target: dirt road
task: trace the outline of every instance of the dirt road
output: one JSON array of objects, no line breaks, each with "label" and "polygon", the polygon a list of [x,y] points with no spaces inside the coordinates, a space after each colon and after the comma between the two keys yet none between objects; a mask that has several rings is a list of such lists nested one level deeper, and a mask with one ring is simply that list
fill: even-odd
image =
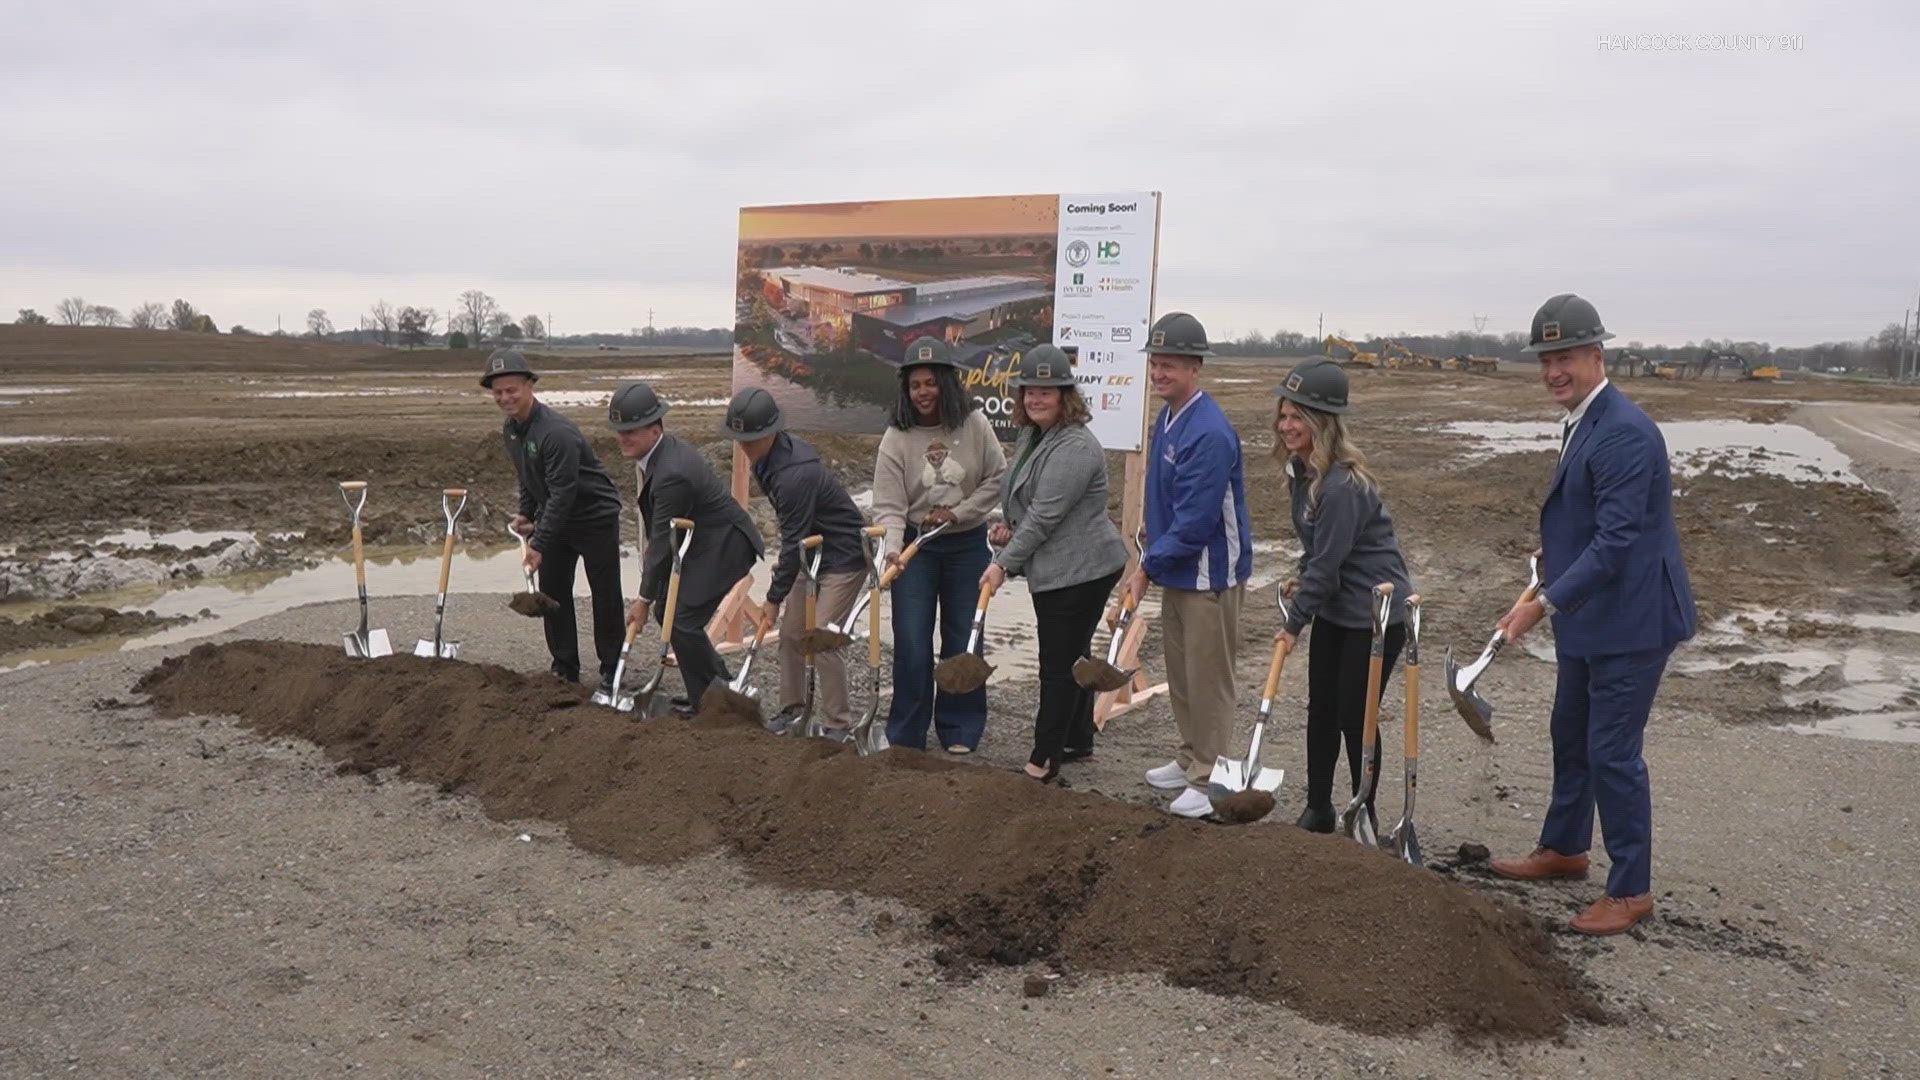
[{"label": "dirt road", "polygon": [[[1175,987],[1161,973],[989,966],[965,980],[934,960],[943,943],[926,907],[851,893],[774,887],[723,853],[665,866],[628,863],[577,848],[554,820],[491,820],[471,796],[336,766],[308,741],[262,737],[218,716],[157,717],[130,688],[181,643],[0,674],[0,928],[12,977],[0,981],[0,1073],[318,1075],[356,1066],[377,1075],[1141,1075],[1218,1068],[1254,1075],[1847,1076],[1920,1074],[1915,903],[1920,875],[1909,786],[1920,747],[1792,732],[1866,720],[1895,734],[1920,690],[1908,680],[1920,650],[1909,593],[1916,470],[1901,448],[1920,403],[1884,386],[1623,381],[1667,428],[1681,475],[1677,505],[1708,631],[1677,655],[1647,740],[1655,787],[1657,916],[1638,935],[1596,943],[1553,931],[1558,952],[1590,981],[1612,1022],[1576,1022],[1563,1041],[1466,1045],[1442,1028],[1391,1037],[1251,999]],[[161,359],[38,360],[0,328],[0,366],[20,387],[70,393],[0,395],[0,434],[91,436],[104,442],[0,445],[0,461],[31,520],[3,542],[60,549],[126,527],[315,531],[289,557],[328,557],[344,532],[331,484],[351,471],[389,470],[388,535],[399,545],[438,516],[431,493],[456,480],[511,498],[490,404],[471,394],[464,358],[321,357],[354,387],[407,390],[368,397],[265,397],[342,389],[314,357],[231,359],[214,385]],[[1598,891],[1597,884],[1520,889],[1453,862],[1463,841],[1508,851],[1530,847],[1551,776],[1544,728],[1554,666],[1522,651],[1500,661],[1484,685],[1500,708],[1500,744],[1486,749],[1446,713],[1436,658],[1447,643],[1471,650],[1518,588],[1552,454],[1525,426],[1553,417],[1536,383],[1522,377],[1379,371],[1355,377],[1358,434],[1376,464],[1429,611],[1421,833],[1444,878],[1556,926]],[[1263,570],[1276,570],[1289,547],[1277,467],[1265,456],[1274,362],[1212,364],[1213,387],[1246,437]],[[1076,792],[1157,809],[1138,772],[1166,759],[1173,727],[1162,699],[1109,725],[1094,760],[1068,769]],[[543,390],[589,392],[650,371],[680,382],[685,432],[714,423],[727,380],[721,363],[620,358],[543,378]],[[504,595],[461,593],[453,608],[469,659],[529,671],[545,667],[532,623],[496,616]],[[1000,685],[978,768],[1013,769],[1024,756],[1033,689]],[[274,614],[224,635],[334,645],[352,610],[338,602]],[[1304,688],[1290,679],[1277,708],[1272,763],[1299,768]],[[149,388],[152,402],[101,418],[75,394],[131,381]],[[431,623],[430,598],[382,598],[397,639]],[[1384,955],[1423,927],[1382,909],[1365,913]],[[872,443],[850,435],[821,440],[857,486]],[[1844,474],[1790,417],[1834,438],[1861,483]],[[1248,714],[1265,649],[1247,646],[1238,662]],[[1242,633],[1253,644],[1272,632],[1273,608],[1257,597]],[[1270,826],[1284,831],[1300,806],[1292,776]],[[1398,770],[1390,753],[1382,817],[1398,816]],[[1022,994],[1030,973],[1053,987],[1043,998]],[[889,820],[874,816],[871,844],[888,843]]]}]

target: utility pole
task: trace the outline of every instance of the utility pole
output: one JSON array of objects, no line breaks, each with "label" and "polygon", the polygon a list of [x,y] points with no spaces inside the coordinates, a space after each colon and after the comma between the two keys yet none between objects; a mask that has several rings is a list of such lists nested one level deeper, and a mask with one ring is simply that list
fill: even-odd
[{"label": "utility pole", "polygon": [[1472,316],[1476,333],[1483,331],[1486,324],[1489,320],[1490,316],[1486,315],[1476,314]]},{"label": "utility pole", "polygon": [[1317,332],[1317,339],[1323,342],[1325,337],[1324,332],[1324,312],[1321,312],[1318,317]]}]

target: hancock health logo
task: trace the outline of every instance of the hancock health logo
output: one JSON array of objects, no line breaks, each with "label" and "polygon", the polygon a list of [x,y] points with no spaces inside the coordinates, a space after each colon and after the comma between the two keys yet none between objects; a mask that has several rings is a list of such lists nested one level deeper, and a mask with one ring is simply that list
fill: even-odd
[{"label": "hancock health logo", "polygon": [[[1092,248],[1086,241],[1077,239],[1069,243],[1065,250],[1065,257],[1068,264],[1074,267],[1082,267],[1088,263],[1092,255]],[[1102,242],[1104,247],[1106,242]]]}]

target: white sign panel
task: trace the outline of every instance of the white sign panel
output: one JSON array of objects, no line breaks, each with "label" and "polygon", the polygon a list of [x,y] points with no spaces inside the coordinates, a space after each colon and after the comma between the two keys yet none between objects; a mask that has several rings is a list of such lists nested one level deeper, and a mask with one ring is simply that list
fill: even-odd
[{"label": "white sign panel", "polygon": [[1141,352],[1153,314],[1160,194],[1155,192],[1115,194],[1068,194],[1060,196],[1054,311],[1054,343],[1078,348],[1077,376],[1093,415],[1090,429],[1107,450],[1141,451],[1148,399],[1146,354]]}]

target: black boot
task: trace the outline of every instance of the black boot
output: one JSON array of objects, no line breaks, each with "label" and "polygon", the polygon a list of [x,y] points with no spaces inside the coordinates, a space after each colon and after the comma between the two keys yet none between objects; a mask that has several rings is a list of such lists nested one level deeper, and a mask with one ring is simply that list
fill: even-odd
[{"label": "black boot", "polygon": [[1330,834],[1335,830],[1336,816],[1334,809],[1330,803],[1313,804],[1309,803],[1296,821],[1296,826],[1309,832],[1315,833]]}]

